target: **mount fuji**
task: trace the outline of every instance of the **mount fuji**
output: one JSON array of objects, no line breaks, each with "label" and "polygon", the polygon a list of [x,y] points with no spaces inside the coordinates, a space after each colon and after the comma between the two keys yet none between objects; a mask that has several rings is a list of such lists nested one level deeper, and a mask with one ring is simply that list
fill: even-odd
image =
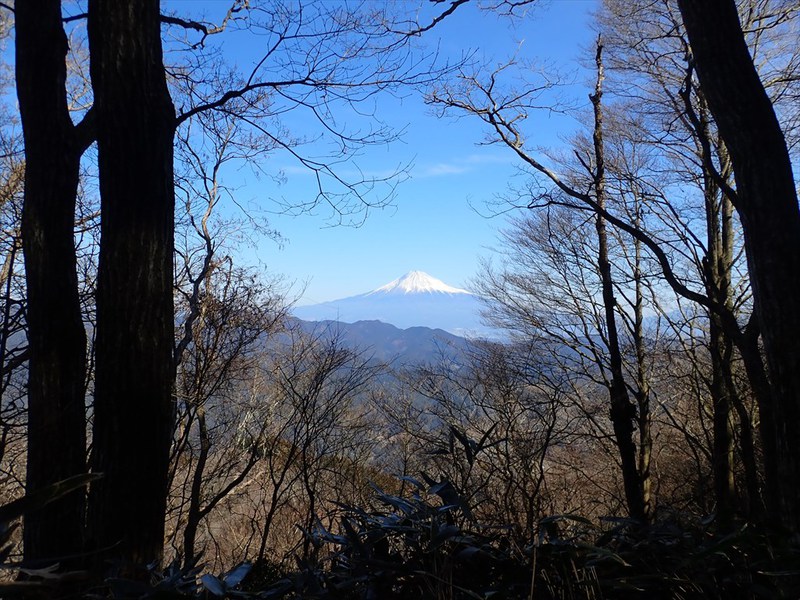
[{"label": "mount fuji", "polygon": [[293,310],[295,317],[308,321],[338,321],[344,323],[375,320],[403,329],[414,327],[426,327],[444,330],[458,336],[492,336],[492,331],[481,323],[480,312],[483,306],[480,298],[469,291],[451,286],[421,271],[411,271],[401,277],[367,293],[313,305],[297,307]]}]

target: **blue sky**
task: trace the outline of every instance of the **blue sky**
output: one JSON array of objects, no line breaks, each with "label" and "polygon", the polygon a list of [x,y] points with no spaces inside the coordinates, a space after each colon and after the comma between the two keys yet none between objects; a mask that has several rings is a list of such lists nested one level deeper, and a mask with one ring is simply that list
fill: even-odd
[{"label": "blue sky", "polygon": [[[399,184],[391,207],[371,211],[361,227],[331,226],[323,211],[296,216],[269,213],[270,224],[286,241],[281,246],[267,239],[259,240],[255,247],[240,250],[240,261],[263,264],[270,272],[281,274],[305,291],[298,304],[316,303],[361,293],[375,288],[411,270],[422,270],[456,287],[465,287],[476,273],[480,256],[488,256],[505,218],[486,218],[489,203],[505,192],[510,181],[519,180],[518,166],[507,148],[481,144],[487,132],[476,118],[437,117],[418,94],[400,99],[386,97],[377,99],[374,109],[381,119],[405,131],[399,140],[387,146],[369,148],[354,162],[366,173],[391,173],[399,165],[410,164],[407,180]],[[594,0],[554,0],[531,9],[527,17],[513,23],[466,5],[426,35],[425,44],[438,45],[442,54],[456,56],[469,49],[477,50],[477,58],[497,65],[516,52],[519,57],[548,61],[571,73],[575,83],[560,92],[585,105],[591,76],[579,71],[579,63],[588,61],[594,36],[590,14],[596,7]],[[277,154],[269,158],[285,177],[280,184],[265,178],[250,180],[237,191],[238,199],[264,202],[265,197],[290,200],[308,195],[314,184],[313,177],[285,156]],[[542,111],[528,124],[540,146],[555,147],[578,126],[575,119]],[[356,168],[352,165],[343,165],[343,171]]]}]

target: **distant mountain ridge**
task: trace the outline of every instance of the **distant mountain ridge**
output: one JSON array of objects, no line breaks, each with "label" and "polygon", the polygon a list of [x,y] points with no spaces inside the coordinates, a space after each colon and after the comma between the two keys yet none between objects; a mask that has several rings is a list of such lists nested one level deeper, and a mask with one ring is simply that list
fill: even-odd
[{"label": "distant mountain ridge", "polygon": [[363,351],[372,359],[398,367],[435,363],[446,360],[462,363],[471,345],[469,341],[439,329],[432,329],[425,327],[415,327],[400,329],[392,325],[376,321],[358,321],[352,324],[332,321],[298,321],[303,329],[312,335],[337,336],[345,346]]},{"label": "distant mountain ridge", "polygon": [[482,324],[480,314],[483,304],[480,297],[466,290],[454,287],[421,271],[410,271],[404,275],[370,292],[337,300],[306,306],[297,307],[292,311],[297,318],[308,321],[336,321],[344,323],[355,323],[359,321],[380,321],[404,330],[413,327],[424,327],[443,330],[451,334],[464,337],[495,337],[497,332]]}]

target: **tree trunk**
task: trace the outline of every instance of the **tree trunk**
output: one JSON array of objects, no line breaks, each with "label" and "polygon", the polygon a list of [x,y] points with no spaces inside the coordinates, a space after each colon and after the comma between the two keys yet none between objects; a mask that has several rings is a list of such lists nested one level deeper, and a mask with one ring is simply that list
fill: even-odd
[{"label": "tree trunk", "polygon": [[[629,513],[632,518],[645,521],[647,517],[641,476],[638,468],[637,451],[633,438],[636,409],[629,396],[623,370],[623,363],[616,322],[616,302],[609,258],[605,219],[599,214],[596,218],[596,227],[598,238],[598,269],[601,280],[611,375],[609,388],[610,398],[610,414],[622,468],[623,484]],[[596,54],[597,72],[596,92],[590,96],[594,111],[594,132],[593,136],[596,165],[595,184],[597,203],[601,210],[605,211],[605,189],[603,129],[602,120],[602,83],[604,78],[602,60],[602,45],[598,41]]]},{"label": "tree trunk", "polygon": [[800,439],[797,433],[800,429],[800,302],[796,293],[800,287],[800,215],[791,164],[784,136],[771,103],[758,76],[743,35],[734,0],[678,0],[692,50],[701,86],[732,160],[737,186],[736,206],[742,222],[752,287],[769,373],[772,406],[762,410],[762,438],[766,454],[776,461],[775,470],[766,469],[767,475],[778,479],[768,483],[768,507],[775,520],[794,532],[800,531]]},{"label": "tree trunk", "polygon": [[201,510],[201,497],[206,467],[211,448],[211,443],[205,417],[205,409],[201,405],[197,410],[198,433],[200,440],[200,447],[195,470],[192,476],[192,484],[190,492],[190,499],[186,524],[184,530],[183,550],[184,554],[184,565],[188,566],[193,564],[197,556],[195,549],[197,535],[200,523],[203,517]]},{"label": "tree trunk", "polygon": [[[722,318],[711,310],[709,316],[709,350],[711,365],[710,391],[713,411],[713,430],[712,467],[717,521],[723,528],[731,524],[735,509],[734,445],[731,417],[732,396],[736,393],[728,384],[732,381],[731,372],[732,349],[730,341],[725,334]],[[722,222],[722,207],[725,201],[711,174],[704,168],[704,183],[703,187],[706,216],[707,242],[707,252],[704,258],[704,278],[707,296],[732,313],[731,288],[732,251],[730,235],[723,239]],[[710,138],[705,110],[701,110],[702,134],[706,139]],[[704,162],[711,162],[709,156]]]},{"label": "tree trunk", "polygon": [[105,476],[90,492],[89,525],[93,544],[104,551],[99,558],[116,559],[128,575],[162,556],[172,413],[171,398],[174,371],[172,360],[174,329],[172,296],[173,284],[174,195],[173,160],[174,110],[166,83],[160,36],[158,0],[89,0],[88,32],[98,129],[98,157],[102,218],[97,297],[96,383],[92,467]]},{"label": "tree trunk", "polygon": [[[756,452],[752,419],[742,397],[742,391],[734,381],[733,347],[738,350],[747,374],[751,393],[758,405],[762,407],[762,419],[766,422],[771,421],[763,412],[769,404],[770,392],[765,373],[762,357],[756,340],[749,341],[750,334],[740,328],[735,320],[727,320],[718,313],[710,313],[711,327],[719,330],[717,349],[711,347],[712,364],[719,357],[719,365],[711,365],[714,369],[719,368],[723,381],[724,393],[728,394],[728,411],[735,410],[739,420],[739,440],[748,501],[747,514],[750,519],[761,520],[764,515],[764,503],[761,489],[759,464]],[[731,273],[733,266],[733,207],[728,198],[723,196],[721,200],[721,246],[723,250],[721,262],[722,282],[708,291],[709,296],[725,307],[728,314],[733,315],[733,291],[731,285]]]},{"label": "tree trunk", "polygon": [[712,313],[710,321],[709,349],[711,354],[711,376],[710,389],[713,408],[713,430],[712,467],[717,521],[723,527],[730,525],[735,511],[735,480],[733,466],[734,453],[733,434],[731,423],[731,395],[733,391],[727,386],[730,379],[725,372],[731,365],[725,362],[730,360],[730,343],[725,340],[724,334],[716,316]]},{"label": "tree trunk", "polygon": [[[773,408],[775,404],[772,397],[773,391],[767,376],[767,372],[760,346],[757,323],[757,316],[755,312],[751,317],[751,321],[737,341],[737,345],[752,393],[758,406],[759,430],[762,440],[761,447],[764,491],[760,498],[761,517],[769,517],[767,505],[771,503],[771,498],[777,498],[779,494],[777,490],[778,480],[777,464],[779,459],[775,456],[776,448],[774,444],[765,444],[765,431],[772,430],[774,421]],[[741,416],[743,407],[736,407]],[[769,509],[773,514],[775,510]]]},{"label": "tree trunk", "polygon": [[[29,344],[27,475],[26,489],[29,493],[70,476],[86,472],[86,423],[85,400],[86,337],[81,315],[73,231],[80,159],[83,149],[69,115],[65,88],[67,39],[61,23],[60,1],[56,0],[37,2],[17,2],[16,7],[16,81],[25,146],[26,166],[22,231],[27,291],[27,317]],[[26,562],[79,554],[82,548],[85,505],[85,495],[82,489],[25,516],[24,553]]]},{"label": "tree trunk", "polygon": [[[643,307],[644,309],[643,282],[644,278],[641,269],[642,261],[641,244],[640,240],[634,240],[635,261],[633,274],[635,295],[633,336],[636,355],[636,381],[637,389],[635,396],[638,409],[639,442],[638,457],[638,472],[641,483],[643,509],[646,517],[651,519],[655,511],[655,504],[652,491],[651,465],[653,444],[652,433],[652,416],[650,410],[650,385],[645,363],[646,355]],[[638,228],[640,209],[637,199],[635,223]]]}]

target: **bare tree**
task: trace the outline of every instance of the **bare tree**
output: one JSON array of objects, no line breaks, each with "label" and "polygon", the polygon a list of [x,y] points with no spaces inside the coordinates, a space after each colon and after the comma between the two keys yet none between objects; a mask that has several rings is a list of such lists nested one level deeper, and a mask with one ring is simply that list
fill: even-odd
[{"label": "bare tree", "polygon": [[234,269],[226,262],[213,266],[205,278],[198,316],[192,324],[193,334],[179,367],[176,395],[178,406],[178,420],[172,458],[173,482],[177,476],[179,519],[183,537],[181,552],[185,564],[193,564],[198,556],[196,542],[200,523],[211,515],[212,511],[248,477],[261,456],[256,443],[244,455],[233,445],[241,419],[241,398],[246,398],[249,386],[254,379],[265,347],[285,316],[279,297],[274,290],[259,283],[255,277]]},{"label": "bare tree", "polygon": [[[696,186],[702,191],[701,202],[694,202],[691,195],[674,194],[659,218],[673,231],[683,255],[697,272],[696,279],[704,283],[706,296],[746,325],[720,315],[720,311],[707,309],[709,322],[709,351],[712,356],[710,385],[716,416],[715,478],[717,482],[718,514],[723,515],[733,510],[732,449],[731,415],[738,417],[751,515],[757,515],[760,509],[759,470],[756,464],[751,419],[742,396],[752,392],[734,387],[732,371],[738,353],[747,364],[753,395],[768,397],[765,370],[754,340],[758,335],[754,314],[748,317],[747,277],[742,264],[739,226],[730,201],[735,198],[730,157],[715,128],[703,91],[698,84],[677,4],[668,2],[658,5],[606,1],[599,20],[609,43],[610,66],[615,76],[610,84],[616,96],[622,98],[627,119],[626,129],[654,149],[662,163],[660,179],[667,173],[672,182],[656,183],[663,191],[674,185],[686,190]],[[781,41],[790,29],[795,10],[780,3],[743,3],[740,7],[745,30],[775,101],[782,104],[793,79],[796,54]],[[705,220],[705,240],[691,232],[698,218]],[[652,173],[646,178],[655,182]]]},{"label": "bare tree", "polygon": [[[714,460],[720,515],[729,514],[733,501],[733,447],[732,413],[738,417],[748,494],[753,514],[757,514],[760,494],[758,468],[752,436],[752,416],[734,383],[732,362],[740,355],[748,372],[749,388],[765,409],[764,421],[768,424],[772,393],[758,347],[758,325],[753,318],[743,327],[736,317],[747,301],[737,304],[731,276],[736,267],[734,220],[729,203],[736,204],[736,192],[730,183],[731,167],[727,147],[715,136],[706,107],[705,90],[693,81],[694,62],[686,62],[688,43],[681,44],[681,20],[673,4],[629,6],[629,17],[616,24],[623,31],[638,31],[628,38],[640,62],[652,61],[652,70],[617,92],[635,99],[654,92],[664,94],[660,103],[651,102],[634,114],[645,115],[651,125],[660,121],[664,129],[652,128],[654,142],[661,140],[674,156],[683,153],[684,164],[694,163],[705,176],[705,208],[708,224],[708,244],[697,238],[678,198],[668,199],[676,193],[663,188],[654,194],[648,189],[650,207],[660,205],[669,230],[651,230],[627,216],[617,215],[600,204],[593,194],[577,188],[551,165],[550,157],[533,153],[522,120],[537,104],[533,101],[544,88],[542,83],[529,83],[524,89],[510,89],[503,84],[503,71],[513,71],[513,63],[491,74],[463,73],[459,83],[433,92],[432,101],[442,106],[460,109],[484,119],[492,133],[490,139],[507,145],[532,172],[550,182],[532,196],[547,201],[564,202],[546,189],[549,185],[574,199],[573,208],[588,208],[602,217],[606,222],[630,235],[655,259],[666,281],[678,295],[706,307],[713,323],[713,376],[710,382],[717,411]],[[748,19],[745,29],[752,47],[777,47],[786,29],[769,41],[772,29],[777,31],[792,20],[793,8],[763,4],[744,11]],[[777,101],[790,97],[795,61],[783,57],[770,66]],[[700,277],[682,271],[682,256],[696,263]],[[770,448],[764,445],[766,471],[778,464]],[[633,71],[623,57],[615,65]],[[632,119],[628,121],[635,131],[641,124]],[[659,29],[664,14],[668,28]],[[681,139],[683,126],[690,135]],[[767,473],[767,480],[774,481],[776,475]]]},{"label": "bare tree", "polygon": [[800,424],[800,412],[797,401],[800,390],[800,348],[800,313],[797,309],[796,293],[800,263],[800,214],[791,162],[783,132],[748,49],[734,1],[678,2],[691,46],[692,57],[711,112],[730,153],[737,186],[734,204],[742,221],[755,305],[768,366],[771,397],[761,402],[762,436],[767,461],[774,464],[775,470],[767,469],[769,511],[775,519],[794,532],[800,527],[800,497],[793,483],[800,474],[800,448],[793,433]]},{"label": "bare tree", "polygon": [[[87,13],[65,16],[64,22],[87,20],[91,81],[81,99],[90,108],[78,126],[71,124],[65,92],[67,46],[59,1],[50,2],[35,14],[22,7],[16,14],[18,91],[23,123],[27,169],[22,235],[28,282],[31,370],[29,484],[31,490],[86,468],[84,388],[88,377],[73,233],[80,159],[96,136],[102,218],[97,286],[92,468],[105,476],[90,489],[89,536],[99,566],[107,556],[143,565],[161,555],[172,409],[174,311],[172,306],[174,217],[173,147],[176,130],[205,113],[231,116],[241,125],[235,143],[257,152],[282,147],[318,176],[319,194],[298,204],[305,209],[327,202],[336,220],[357,222],[371,204],[368,195],[376,179],[346,181],[335,168],[336,157],[391,136],[382,126],[361,132],[337,125],[336,112],[370,103],[373,94],[431,80],[429,56],[409,54],[410,36],[394,31],[385,12],[322,3],[270,4],[234,3],[217,26],[174,15],[161,15],[154,0],[131,0],[120,3],[89,2]],[[82,546],[82,497],[77,492],[30,519],[30,557],[77,553]],[[297,150],[298,144],[280,118],[289,109],[306,110],[319,124],[322,137],[334,143],[329,159],[315,160]],[[241,27],[264,35],[250,69],[225,68],[214,35]],[[162,23],[169,32],[167,68],[163,63]],[[183,31],[197,36],[193,41],[175,40]],[[38,532],[48,530],[47,539],[37,546]],[[56,444],[57,460],[44,460]],[[53,527],[37,527],[37,519],[46,519]]]},{"label": "bare tree", "polygon": [[569,501],[559,496],[555,476],[558,448],[567,444],[574,424],[570,420],[570,390],[558,371],[546,368],[545,345],[538,339],[535,343],[506,345],[492,342],[476,342],[468,355],[455,363],[451,357],[398,373],[399,390],[391,386],[374,399],[381,417],[382,431],[380,450],[387,473],[402,478],[388,489],[402,492],[408,480],[446,481],[453,486],[465,504],[464,515],[481,523],[511,528],[512,538],[526,544],[542,517],[552,511],[570,510]]},{"label": "bare tree", "polygon": [[[369,445],[369,436],[364,436],[365,424],[359,416],[359,396],[383,369],[382,365],[371,362],[368,353],[344,347],[338,331],[323,328],[309,334],[298,327],[290,330],[285,350],[268,367],[271,395],[263,419],[268,419],[279,428],[283,442],[288,445],[283,459],[296,474],[291,478],[302,491],[300,522],[307,531],[311,531],[329,501],[343,499],[330,496],[337,489],[344,490],[347,482],[336,478],[348,473],[340,467],[343,461],[358,461],[363,444]],[[265,559],[269,532],[265,521],[257,556],[259,560]],[[310,538],[304,538],[301,555],[308,557],[312,550]]]},{"label": "bare tree", "polygon": [[7,501],[20,494],[24,487],[25,411],[25,391],[27,380],[27,362],[28,349],[25,319],[25,292],[20,229],[24,170],[24,165],[19,162],[20,153],[13,140],[6,139],[6,130],[0,133],[3,150],[4,160],[0,161],[0,247],[2,262],[0,269],[0,310],[2,314],[2,325],[0,329],[0,431],[0,472],[5,483],[2,490],[3,496]]},{"label": "bare tree", "polygon": [[[558,207],[549,207],[540,214],[515,221],[505,233],[498,264],[487,263],[477,283],[478,288],[489,301],[487,318],[510,331],[515,338],[549,340],[549,371],[560,373],[571,382],[574,401],[586,396],[586,404],[581,409],[599,436],[613,439],[614,435],[597,415],[598,405],[591,392],[580,392],[590,384],[608,390],[612,380],[612,368],[606,322],[607,313],[602,295],[603,282],[596,261],[596,219]],[[620,282],[614,284],[614,296],[620,299],[614,306],[615,317],[620,323],[617,339],[619,376],[637,405],[631,423],[637,432],[634,450],[629,458],[639,472],[648,474],[652,442],[649,433],[651,414],[649,408],[650,375],[648,366],[651,349],[645,340],[657,333],[644,326],[642,314],[644,302],[642,291],[626,283],[636,279],[635,263],[629,272],[619,245],[606,258],[614,261]],[[642,477],[641,496],[653,511],[654,499],[644,493],[648,477]],[[619,451],[609,455],[619,461]]]},{"label": "bare tree", "polygon": [[430,101],[447,109],[457,109],[481,118],[491,127],[498,140],[511,148],[533,170],[549,179],[557,190],[549,196],[531,199],[531,208],[539,202],[547,204],[552,197],[555,203],[583,202],[596,212],[597,265],[603,309],[603,328],[608,355],[610,414],[618,447],[629,512],[633,518],[645,520],[648,516],[643,491],[642,473],[639,468],[633,434],[637,409],[630,399],[623,369],[620,343],[617,331],[616,301],[605,225],[608,220],[617,225],[607,210],[602,88],[604,77],[602,58],[602,43],[598,39],[596,57],[597,76],[595,90],[590,97],[594,111],[593,118],[593,140],[589,151],[585,155],[577,152],[585,181],[563,179],[525,150],[518,124],[520,118],[531,106],[532,99],[546,86],[534,86],[519,93],[501,90],[498,80],[502,70],[487,75],[461,73],[461,89],[445,87],[432,93]]}]

